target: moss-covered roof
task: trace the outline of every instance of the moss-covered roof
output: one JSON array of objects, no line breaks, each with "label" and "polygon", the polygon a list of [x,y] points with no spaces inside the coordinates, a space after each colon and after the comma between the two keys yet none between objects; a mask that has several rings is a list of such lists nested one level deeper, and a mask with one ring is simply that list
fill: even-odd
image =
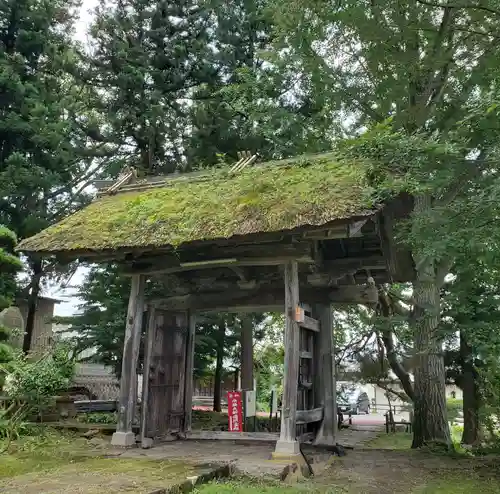
[{"label": "moss-covered roof", "polygon": [[373,213],[369,190],[365,178],[366,166],[329,154],[302,157],[250,167],[234,175],[230,175],[227,170],[210,171],[191,180],[175,179],[163,187],[125,192],[104,196],[83,209],[36,235],[21,242],[18,250],[30,252],[98,251],[110,249],[176,246],[195,241],[228,238],[238,235],[289,230],[305,225],[318,226],[337,220],[365,216]]}]

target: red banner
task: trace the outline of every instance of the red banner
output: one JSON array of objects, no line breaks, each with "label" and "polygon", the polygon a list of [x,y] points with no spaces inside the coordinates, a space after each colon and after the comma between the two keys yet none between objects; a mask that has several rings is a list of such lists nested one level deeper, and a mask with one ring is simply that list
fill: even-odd
[{"label": "red banner", "polygon": [[241,392],[234,391],[232,392],[228,392],[228,405],[229,427],[230,432],[243,432],[243,422],[242,399]]}]

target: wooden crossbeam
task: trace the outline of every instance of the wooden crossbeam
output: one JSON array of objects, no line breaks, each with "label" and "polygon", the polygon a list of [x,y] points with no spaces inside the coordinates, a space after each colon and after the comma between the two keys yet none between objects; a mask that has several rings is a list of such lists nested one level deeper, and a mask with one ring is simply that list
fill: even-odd
[{"label": "wooden crossbeam", "polygon": [[319,422],[323,419],[324,410],[323,407],[321,407],[310,410],[296,410],[296,424],[301,425],[310,423]]},{"label": "wooden crossbeam", "polygon": [[318,321],[310,317],[305,315],[305,311],[302,307],[298,306],[295,311],[294,317],[296,322],[303,328],[316,332],[319,332],[320,328]]},{"label": "wooden crossbeam", "polygon": [[270,266],[279,265],[294,260],[298,262],[311,264],[315,262],[312,256],[311,244],[305,241],[294,243],[279,243],[275,242],[267,244],[254,246],[243,245],[235,246],[229,249],[223,247],[206,249],[203,256],[199,255],[195,258],[187,254],[180,257],[170,253],[154,256],[146,256],[132,263],[125,271],[128,274],[140,273],[145,274],[165,274],[203,269],[226,267],[233,269],[248,266]]},{"label": "wooden crossbeam", "polygon": [[[157,299],[152,301],[157,307],[167,310],[185,310],[190,309],[202,312],[230,311],[237,312],[284,311],[284,297],[283,290],[272,289],[266,290],[261,288],[251,292],[233,289],[221,292],[203,293],[196,293]],[[308,300],[314,300],[318,303],[335,303],[346,304],[350,303],[365,304],[372,304],[378,302],[378,293],[376,287],[347,285],[327,290],[323,289],[304,288],[300,290]]]}]

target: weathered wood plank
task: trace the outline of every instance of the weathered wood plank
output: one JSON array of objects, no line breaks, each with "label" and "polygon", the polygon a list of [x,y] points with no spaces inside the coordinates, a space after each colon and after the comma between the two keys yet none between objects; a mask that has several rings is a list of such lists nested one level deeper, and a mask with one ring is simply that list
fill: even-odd
[{"label": "weathered wood plank", "polygon": [[314,262],[312,255],[312,243],[307,241],[292,243],[270,243],[262,245],[255,245],[249,244],[237,245],[227,248],[213,246],[207,249],[200,249],[191,253],[187,251],[178,254],[166,253],[162,255],[144,256],[140,259],[135,261],[124,270],[129,274],[139,273],[148,274],[164,274],[225,267],[258,266],[267,266],[280,265],[291,260],[308,263]]},{"label": "weathered wood plank", "polygon": [[324,411],[323,407],[319,407],[321,408],[317,408],[309,410],[296,410],[296,419],[297,425],[306,424],[317,422],[319,422],[323,419]]},{"label": "weathered wood plank", "polygon": [[306,432],[302,434],[301,434],[298,439],[300,443],[304,443],[313,441],[315,436],[314,432]]},{"label": "weathered wood plank", "polygon": [[148,421],[150,413],[149,407],[150,391],[150,377],[153,347],[155,339],[156,323],[156,309],[152,306],[148,306],[148,319],[144,353],[143,376],[141,418],[140,430],[141,438],[141,443],[143,447],[150,447],[152,444],[152,438],[148,437]]},{"label": "weathered wood plank", "polygon": [[132,426],[137,400],[137,369],[144,305],[145,278],[141,275],[134,275],[131,281],[131,289],[128,306],[126,323],[121,377],[120,382],[120,390],[117,429],[112,439],[112,444],[118,446],[132,446],[135,442],[135,435],[132,431]]},{"label": "weathered wood plank", "polygon": [[[283,311],[285,302],[283,292],[273,290],[269,291],[264,288],[252,291],[232,290],[220,292],[181,295],[151,301],[156,306],[165,310],[193,310],[205,312],[218,312],[222,311],[243,312],[251,312],[259,309],[273,311]],[[371,304],[376,303],[378,299],[378,294],[375,286],[355,285],[347,285],[327,290],[304,287],[303,293],[307,299],[325,303],[336,303],[343,304],[348,303]]]},{"label": "weathered wood plank", "polygon": [[246,441],[267,442],[275,443],[279,439],[279,435],[277,433],[257,432],[247,432],[237,433],[226,431],[192,431],[186,435],[186,439],[201,440],[212,440],[235,441],[242,440]]},{"label": "weathered wood plank", "polygon": [[186,350],[186,373],[184,399],[184,410],[185,414],[184,421],[184,432],[188,432],[191,431],[192,425],[192,413],[193,391],[193,379],[194,363],[195,341],[196,315],[190,311],[188,315],[188,330]]},{"label": "weathered wood plank", "polygon": [[301,351],[300,354],[300,358],[305,359],[312,359],[313,357],[313,353],[308,351]]},{"label": "weathered wood plank", "polygon": [[297,322],[295,320],[294,313],[299,304],[299,287],[298,266],[297,262],[291,262],[286,264],[284,269],[285,281],[285,339],[284,344],[285,350],[284,373],[284,381],[281,422],[280,438],[276,445],[275,453],[294,455],[300,454],[299,442],[296,439],[296,417],[298,390],[297,385],[299,375],[300,329]]},{"label": "weathered wood plank", "polygon": [[319,332],[320,328],[319,326],[319,322],[311,317],[305,315],[304,310],[298,306],[296,309],[295,316],[296,320],[301,328],[307,329],[315,332]]},{"label": "weathered wood plank", "polygon": [[333,326],[333,317],[331,305],[318,304],[314,307],[315,315],[319,318],[321,329],[317,343],[318,359],[317,358],[318,370],[317,382],[318,384],[318,402],[324,409],[324,414],[323,419],[315,439],[315,444],[335,445],[337,440],[335,440],[337,425],[336,390],[336,377],[335,368]]},{"label": "weathered wood plank", "polygon": [[180,311],[169,315],[169,324],[167,328],[167,337],[169,341],[168,352],[166,356],[166,368],[168,391],[169,399],[167,403],[168,408],[162,412],[168,416],[168,433],[181,432],[183,428],[185,416],[185,411],[184,407],[185,403],[184,396],[185,386],[187,347],[186,347],[188,331],[188,311]]}]

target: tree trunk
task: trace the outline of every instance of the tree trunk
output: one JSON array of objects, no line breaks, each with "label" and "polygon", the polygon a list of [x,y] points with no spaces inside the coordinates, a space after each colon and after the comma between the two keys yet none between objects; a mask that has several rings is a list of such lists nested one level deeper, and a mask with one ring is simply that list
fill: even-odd
[{"label": "tree trunk", "polygon": [[37,260],[32,263],[33,273],[31,280],[31,289],[28,298],[28,310],[26,319],[24,336],[23,341],[23,351],[26,355],[30,351],[31,347],[33,333],[40,286],[40,282],[43,272],[42,260]]},{"label": "tree trunk", "polygon": [[443,444],[447,449],[451,447],[451,440],[447,417],[445,382],[445,371],[442,340],[438,333],[438,329],[440,313],[440,299],[439,288],[435,272],[434,262],[426,261],[421,263],[414,284],[414,307],[410,320],[415,338],[416,366],[415,370],[414,401],[414,431],[412,448],[418,448],[433,443]]},{"label": "tree trunk", "polygon": [[479,393],[477,379],[477,374],[474,367],[474,362],[473,349],[468,343],[463,330],[460,334],[460,359],[462,363],[463,410],[464,426],[462,438],[462,444],[474,445],[478,443],[480,439],[479,410]]},{"label": "tree trunk", "polygon": [[225,324],[223,323],[219,325],[219,332],[217,340],[217,347],[216,366],[214,380],[214,398],[213,409],[217,412],[221,412],[221,404],[222,392],[221,392],[223,365],[224,350],[225,334]]},{"label": "tree trunk", "polygon": [[[416,269],[416,278],[413,284],[413,293],[414,305],[409,322],[415,338],[414,346],[416,361],[414,377],[414,428],[412,448],[418,448],[426,445],[435,444],[444,445],[446,449],[451,448],[451,439],[447,416],[444,357],[442,339],[438,329],[440,318],[440,289],[447,271],[447,263],[442,262],[438,263],[427,253],[421,253],[416,248],[413,253]],[[425,215],[431,207],[431,198],[427,195],[415,196],[414,211],[415,215]]]}]

